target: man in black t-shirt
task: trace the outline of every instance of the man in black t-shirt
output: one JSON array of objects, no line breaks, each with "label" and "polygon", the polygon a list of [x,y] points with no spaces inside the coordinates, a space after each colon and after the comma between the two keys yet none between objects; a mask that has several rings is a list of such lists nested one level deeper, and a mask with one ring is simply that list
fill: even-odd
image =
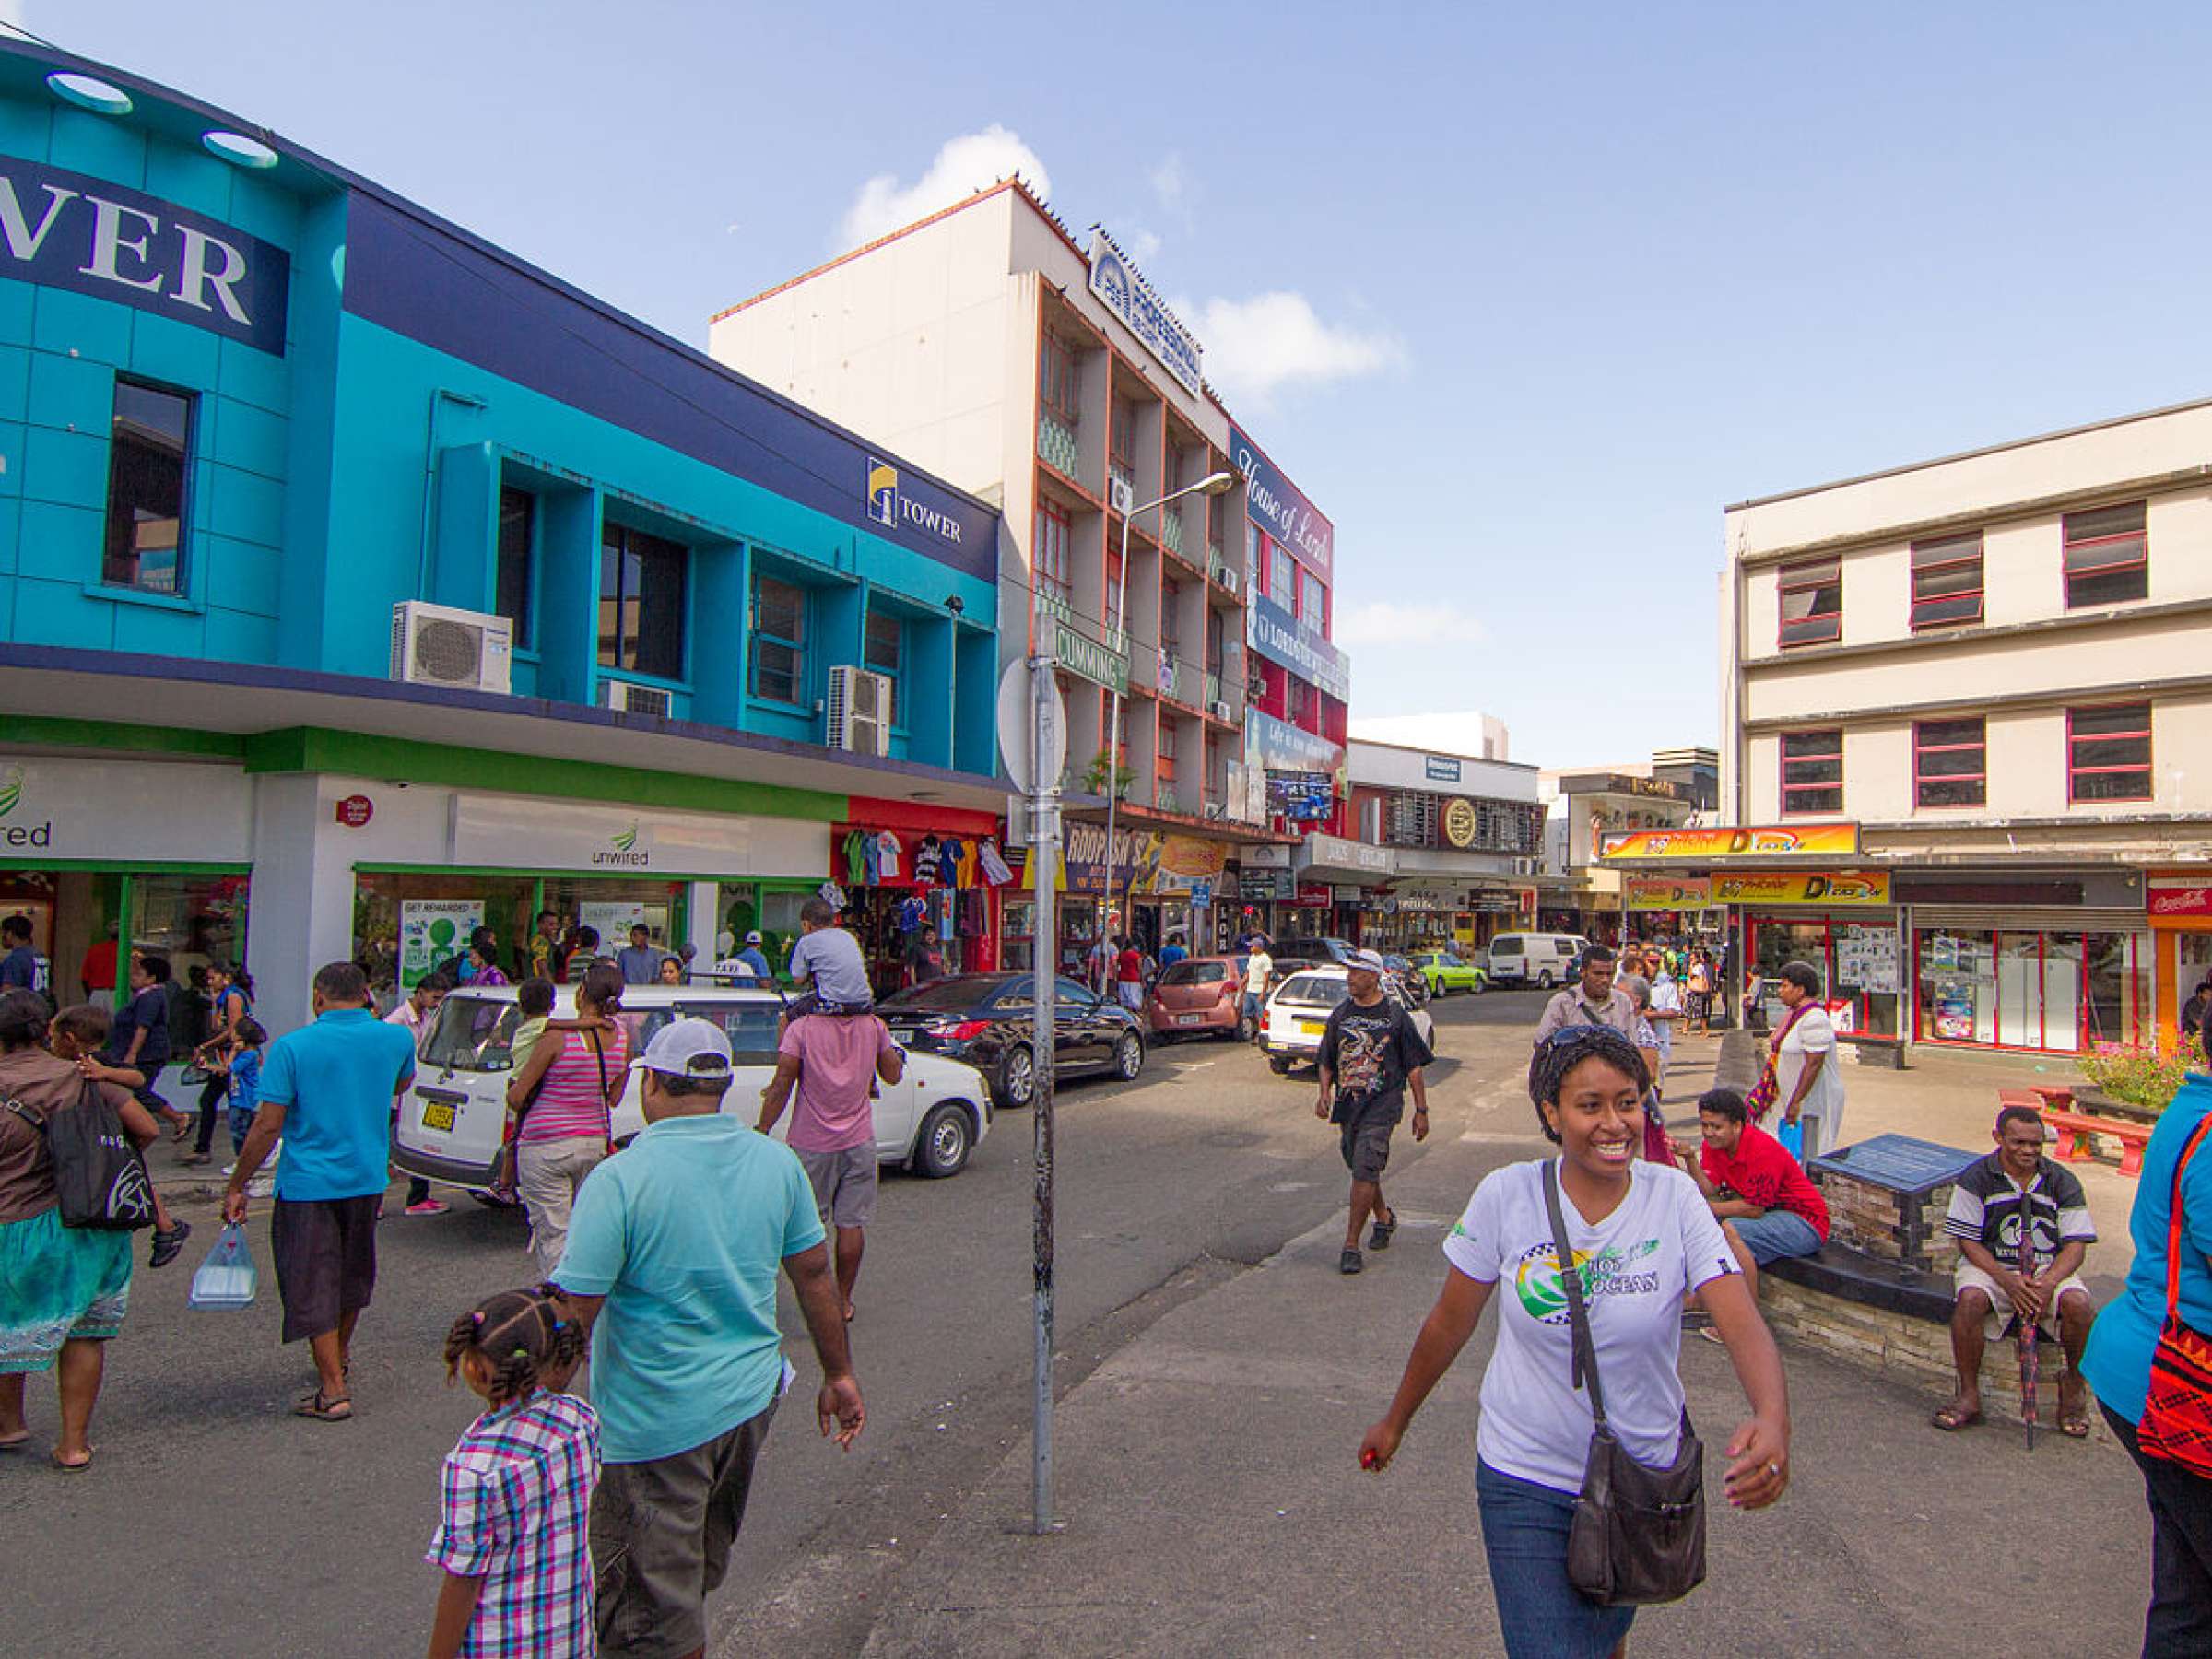
[{"label": "man in black t-shirt", "polygon": [[1361,1271],[1360,1230],[1370,1214],[1374,1218],[1369,1247],[1386,1250],[1396,1223],[1395,1213],[1385,1204],[1380,1185],[1392,1134],[1402,1114],[1404,1094],[1409,1087],[1415,1100],[1414,1136],[1425,1140],[1429,1124],[1423,1068],[1433,1056],[1405,1009],[1382,992],[1382,959],[1376,952],[1362,949],[1347,960],[1349,996],[1333,1011],[1322,1037],[1318,1061],[1320,1091],[1315,1116],[1339,1124],[1342,1155],[1352,1174],[1347,1230],[1339,1265],[1343,1274]]}]

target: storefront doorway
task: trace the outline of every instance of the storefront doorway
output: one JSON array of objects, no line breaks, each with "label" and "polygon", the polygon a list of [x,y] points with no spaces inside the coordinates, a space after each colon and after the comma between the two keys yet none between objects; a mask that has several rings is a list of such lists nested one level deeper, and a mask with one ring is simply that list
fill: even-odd
[{"label": "storefront doorway", "polygon": [[1769,1029],[1775,1029],[1787,1015],[1773,991],[1783,966],[1794,960],[1806,961],[1819,970],[1837,1030],[1882,1037],[1899,1037],[1905,992],[1898,948],[1898,924],[1893,912],[1866,912],[1756,913],[1747,916],[1748,973],[1759,981]]},{"label": "storefront doorway", "polygon": [[190,985],[210,961],[240,962],[245,954],[249,877],[244,866],[76,865],[42,868],[0,865],[0,916],[21,914],[32,924],[32,948],[50,962],[50,988],[57,1004],[113,997],[124,982],[118,968],[118,940],[127,936],[132,947],[167,956],[176,982]]}]

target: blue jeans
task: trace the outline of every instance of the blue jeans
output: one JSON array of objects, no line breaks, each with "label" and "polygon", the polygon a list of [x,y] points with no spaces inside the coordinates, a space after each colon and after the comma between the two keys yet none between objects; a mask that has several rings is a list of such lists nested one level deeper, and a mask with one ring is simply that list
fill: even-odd
[{"label": "blue jeans", "polygon": [[1246,992],[1241,998],[1241,1013],[1243,1017],[1257,1020],[1261,1013],[1262,1000],[1257,993]]},{"label": "blue jeans", "polygon": [[1583,1597],[1567,1577],[1567,1549],[1576,1505],[1576,1495],[1499,1472],[1478,1459],[1477,1473],[1478,1509],[1490,1580],[1508,1659],[1603,1659],[1627,1637],[1634,1614],[1633,1607],[1602,1607]]},{"label": "blue jeans", "polygon": [[1762,1266],[1783,1257],[1807,1256],[1817,1253],[1823,1243],[1818,1232],[1801,1215],[1776,1208],[1755,1218],[1733,1218],[1730,1224],[1750,1252],[1756,1264]]}]

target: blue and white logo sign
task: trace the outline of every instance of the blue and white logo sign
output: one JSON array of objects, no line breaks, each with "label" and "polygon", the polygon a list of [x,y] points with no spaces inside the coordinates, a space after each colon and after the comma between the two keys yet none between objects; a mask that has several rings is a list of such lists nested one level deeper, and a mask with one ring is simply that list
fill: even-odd
[{"label": "blue and white logo sign", "polygon": [[1094,227],[1089,261],[1089,289],[1113,312],[1182,386],[1195,397],[1202,387],[1202,347],[1194,336],[1158,297],[1103,228]]},{"label": "blue and white logo sign", "polygon": [[889,527],[906,526],[917,529],[954,547],[962,544],[962,524],[949,512],[918,500],[902,490],[898,467],[871,455],[866,459],[865,493],[868,518]]},{"label": "blue and white logo sign", "polygon": [[1458,782],[1462,781],[1462,766],[1457,759],[1427,755],[1424,759],[1425,776],[1429,781]]}]

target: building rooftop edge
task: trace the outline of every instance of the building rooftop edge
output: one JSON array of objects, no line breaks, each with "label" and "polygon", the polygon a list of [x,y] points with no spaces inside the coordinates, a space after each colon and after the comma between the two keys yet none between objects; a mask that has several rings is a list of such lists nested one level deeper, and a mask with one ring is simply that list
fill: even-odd
[{"label": "building rooftop edge", "polygon": [[1540,770],[1535,764],[1487,758],[1448,748],[1426,747],[1353,735],[1346,739],[1347,745],[1359,744],[1406,753],[1436,756],[1441,759],[1451,759],[1472,761],[1478,764],[1505,767],[1537,773]]}]

